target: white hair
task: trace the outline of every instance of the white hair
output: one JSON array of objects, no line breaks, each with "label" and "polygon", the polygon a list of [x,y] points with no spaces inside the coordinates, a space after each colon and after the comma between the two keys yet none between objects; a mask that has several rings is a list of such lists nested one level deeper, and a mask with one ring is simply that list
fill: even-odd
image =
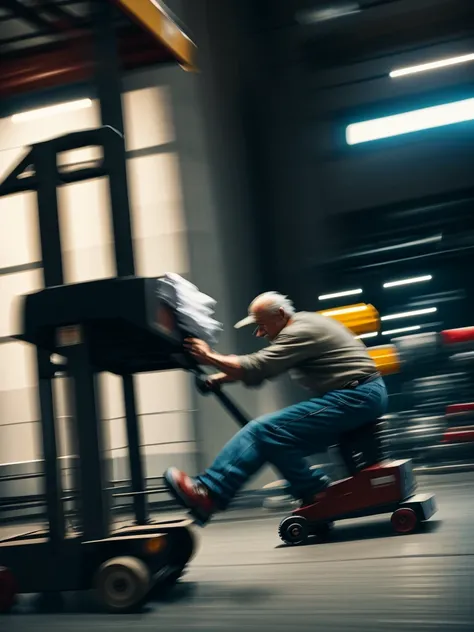
[{"label": "white hair", "polygon": [[292,301],[287,296],[275,291],[268,291],[256,297],[251,303],[250,308],[255,305],[255,303],[265,303],[265,310],[271,312],[276,312],[282,309],[286,316],[290,317],[294,315],[296,311]]}]

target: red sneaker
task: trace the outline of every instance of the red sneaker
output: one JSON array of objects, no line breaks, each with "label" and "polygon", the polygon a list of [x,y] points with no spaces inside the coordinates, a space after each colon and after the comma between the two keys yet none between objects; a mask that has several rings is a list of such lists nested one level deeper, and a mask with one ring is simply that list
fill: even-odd
[{"label": "red sneaker", "polygon": [[202,525],[208,521],[212,514],[216,511],[216,507],[206,487],[177,468],[172,467],[167,469],[164,474],[164,481],[169,491],[180,504],[191,511],[194,516]]}]

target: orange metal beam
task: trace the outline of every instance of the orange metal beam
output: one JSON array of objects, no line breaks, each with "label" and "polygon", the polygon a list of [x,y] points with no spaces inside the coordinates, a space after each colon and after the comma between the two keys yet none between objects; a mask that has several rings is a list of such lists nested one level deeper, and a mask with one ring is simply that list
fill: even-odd
[{"label": "orange metal beam", "polygon": [[190,70],[196,70],[196,46],[172,18],[166,8],[161,2],[161,0],[110,0],[116,5],[125,13],[156,39],[160,43],[165,46],[185,69]]}]

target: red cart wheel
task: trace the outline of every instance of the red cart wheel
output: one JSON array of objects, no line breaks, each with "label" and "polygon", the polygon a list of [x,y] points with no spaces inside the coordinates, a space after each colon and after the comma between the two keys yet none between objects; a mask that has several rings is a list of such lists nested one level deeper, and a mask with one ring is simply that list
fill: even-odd
[{"label": "red cart wheel", "polygon": [[416,528],[418,524],[418,518],[414,510],[410,508],[400,508],[395,511],[392,515],[391,520],[392,525],[395,532],[401,534],[407,534],[413,532]]},{"label": "red cart wheel", "polygon": [[0,614],[8,613],[14,605],[18,591],[18,586],[15,578],[12,572],[8,568],[0,567]]}]

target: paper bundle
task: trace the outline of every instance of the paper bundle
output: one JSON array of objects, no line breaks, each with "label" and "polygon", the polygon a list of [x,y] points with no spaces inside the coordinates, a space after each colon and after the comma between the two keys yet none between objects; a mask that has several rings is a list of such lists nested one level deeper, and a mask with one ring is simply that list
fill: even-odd
[{"label": "paper bundle", "polygon": [[197,287],[176,273],[167,273],[157,280],[157,297],[174,310],[180,329],[188,335],[206,341],[210,346],[217,343],[219,334],[223,329],[222,324],[214,319],[214,309],[217,302],[209,296],[199,291]]}]

